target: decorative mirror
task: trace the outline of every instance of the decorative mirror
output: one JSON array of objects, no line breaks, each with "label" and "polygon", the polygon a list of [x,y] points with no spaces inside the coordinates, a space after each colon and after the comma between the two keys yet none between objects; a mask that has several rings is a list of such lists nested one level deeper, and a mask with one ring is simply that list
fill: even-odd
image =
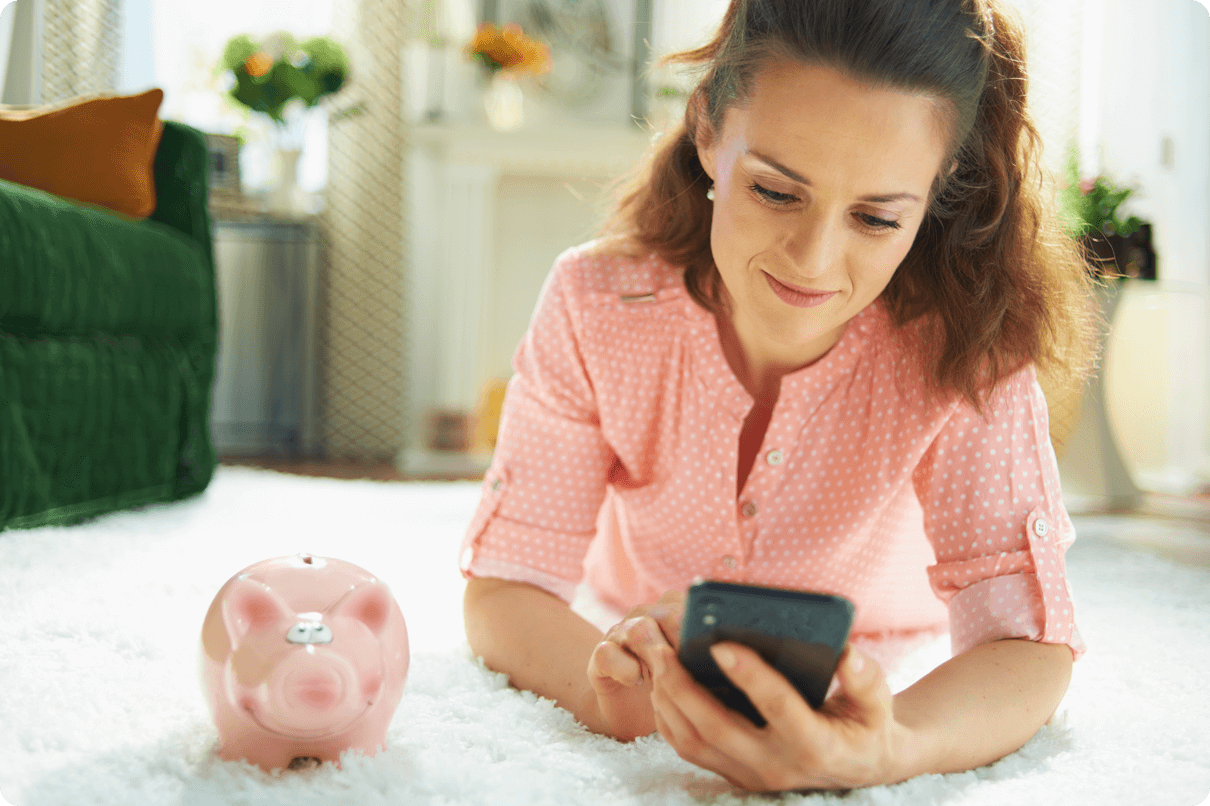
[{"label": "decorative mirror", "polygon": [[512,17],[527,33],[550,44],[553,68],[538,80],[538,84],[558,102],[566,106],[577,107],[587,105],[599,97],[607,77],[623,73],[627,67],[624,50],[619,44],[610,12],[603,0],[521,0],[513,6]]}]

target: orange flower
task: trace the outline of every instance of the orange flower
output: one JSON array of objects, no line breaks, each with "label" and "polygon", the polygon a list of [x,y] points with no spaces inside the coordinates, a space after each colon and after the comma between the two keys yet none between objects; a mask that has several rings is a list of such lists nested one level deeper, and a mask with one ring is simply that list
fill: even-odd
[{"label": "orange flower", "polygon": [[470,57],[479,59],[491,69],[517,73],[524,72],[543,73],[549,70],[551,61],[549,49],[544,45],[526,36],[519,25],[511,22],[499,30],[493,23],[483,23],[479,27],[474,38],[466,50]]},{"label": "orange flower", "polygon": [[269,72],[273,65],[274,61],[270,56],[262,51],[254,54],[244,63],[244,68],[249,75],[258,78],[263,76]]}]

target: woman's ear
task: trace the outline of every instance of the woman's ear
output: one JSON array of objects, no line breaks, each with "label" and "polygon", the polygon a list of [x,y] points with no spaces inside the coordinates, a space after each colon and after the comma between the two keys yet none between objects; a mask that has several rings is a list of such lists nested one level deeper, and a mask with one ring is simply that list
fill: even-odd
[{"label": "woman's ear", "polygon": [[702,163],[702,169],[710,178],[710,182],[714,182],[714,149],[702,144],[702,140],[698,139],[696,143],[697,147],[697,161]]},{"label": "woman's ear", "polygon": [[713,144],[713,132],[708,122],[704,117],[700,117],[695,133],[695,146],[699,160],[704,170],[712,181],[716,179],[715,166],[715,158]]}]

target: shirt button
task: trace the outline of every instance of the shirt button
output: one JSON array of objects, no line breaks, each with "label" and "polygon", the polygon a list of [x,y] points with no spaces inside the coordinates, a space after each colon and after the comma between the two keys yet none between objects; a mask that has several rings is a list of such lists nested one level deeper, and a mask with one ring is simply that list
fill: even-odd
[{"label": "shirt button", "polygon": [[491,484],[491,490],[496,493],[501,488],[502,482],[498,479],[494,479]]},{"label": "shirt button", "polygon": [[747,518],[753,518],[758,512],[758,507],[754,502],[750,501],[743,504],[741,511],[742,515]]},{"label": "shirt button", "polygon": [[784,461],[784,457],[781,451],[775,449],[767,452],[766,459],[767,463],[771,466],[778,466]]},{"label": "shirt button", "polygon": [[1035,534],[1040,538],[1045,538],[1049,531],[1049,526],[1047,522],[1044,518],[1039,517],[1035,522],[1033,528]]},{"label": "shirt button", "polygon": [[722,563],[729,569],[733,569],[737,566],[737,561],[735,557],[729,555],[722,558]]}]

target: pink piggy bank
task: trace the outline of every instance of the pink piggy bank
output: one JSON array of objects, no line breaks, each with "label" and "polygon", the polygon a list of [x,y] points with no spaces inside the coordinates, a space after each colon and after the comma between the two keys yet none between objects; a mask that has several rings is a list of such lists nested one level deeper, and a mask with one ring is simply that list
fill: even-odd
[{"label": "pink piggy bank", "polygon": [[404,617],[386,585],[360,567],[344,561],[302,554],[257,562],[235,575],[218,591],[205,618],[201,637],[203,686],[220,740],[218,756],[225,760],[244,759],[267,770],[336,761],[343,750],[357,748],[372,756],[384,743],[387,728],[401,697],[409,664],[408,638]]}]

